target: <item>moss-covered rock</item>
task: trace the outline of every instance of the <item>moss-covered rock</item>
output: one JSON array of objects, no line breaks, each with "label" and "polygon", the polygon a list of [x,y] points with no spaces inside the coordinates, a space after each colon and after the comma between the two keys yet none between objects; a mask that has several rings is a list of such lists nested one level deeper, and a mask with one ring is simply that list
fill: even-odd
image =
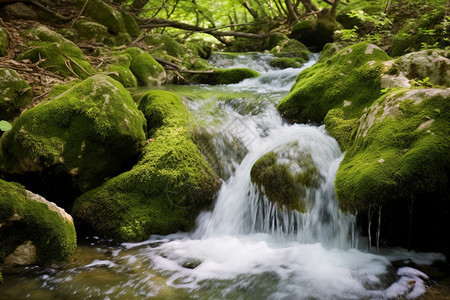
[{"label": "moss-covered rock", "polygon": [[237,83],[245,79],[260,76],[259,72],[246,68],[235,68],[231,69],[214,69],[214,72],[205,74],[197,74],[191,78],[191,82],[195,83],[216,85],[221,84],[232,84]]},{"label": "moss-covered rock", "polygon": [[355,25],[358,27],[362,27],[367,24],[370,20],[365,20],[352,15],[353,12],[365,13],[369,15],[382,12],[384,11],[384,6],[380,1],[376,0],[366,0],[362,1],[352,1],[345,5],[338,5],[338,13],[335,19],[346,29],[353,29]]},{"label": "moss-covered rock", "polygon": [[[250,173],[251,179],[266,196],[269,201],[292,210],[296,210],[302,212],[306,212],[307,208],[311,206],[313,199],[307,199],[307,189],[319,186],[320,180],[320,173],[310,154],[304,153],[294,153],[287,151],[280,150],[267,153],[260,158],[253,166]],[[313,195],[309,192],[308,195]]]},{"label": "moss-covered rock", "polygon": [[126,31],[131,37],[137,37],[139,36],[141,32],[137,23],[135,19],[132,15],[127,12],[122,11],[121,13]]},{"label": "moss-covered rock", "polygon": [[[150,84],[153,85],[159,85],[166,79],[166,74],[164,68],[149,54],[145,52],[136,55],[132,55],[132,59],[130,68],[134,75],[136,76],[138,84],[145,86]],[[131,53],[131,50],[126,52]]]},{"label": "moss-covered rock", "polygon": [[187,47],[192,51],[194,55],[204,59],[209,59],[213,51],[213,48],[211,43],[207,41],[200,39],[194,39],[196,40],[191,40],[186,43]]},{"label": "moss-covered rock", "polygon": [[346,48],[325,61],[305,70],[298,75],[297,80],[290,93],[279,104],[276,109],[287,119],[298,122],[311,122],[322,123],[329,110],[335,108],[341,108],[347,118],[359,117],[362,110],[381,95],[381,75],[386,67],[382,63],[390,58],[385,52],[376,46],[365,43],[361,43]]},{"label": "moss-covered rock", "polygon": [[73,76],[81,78],[86,78],[92,74],[93,74],[93,70],[89,62],[84,57],[81,49],[72,42],[68,40],[61,35],[51,30],[44,26],[38,26],[26,32],[26,36],[34,40],[28,43],[29,49],[17,56],[16,60],[28,59],[34,63],[40,62],[40,66],[50,71],[58,73],[67,76]]},{"label": "moss-covered rock", "polygon": [[333,42],[333,34],[335,30],[339,29],[339,24],[333,21],[326,17],[320,17],[313,20],[307,20],[297,23],[293,28],[291,33],[289,37],[292,39],[296,39],[302,43],[310,49],[314,51],[320,51],[325,44]]},{"label": "moss-covered rock", "polygon": [[101,24],[91,21],[87,19],[79,19],[73,24],[73,28],[75,28],[78,32],[78,37],[83,40],[94,40],[98,42],[102,42],[109,36],[107,27]]},{"label": "moss-covered rock", "polygon": [[[337,172],[335,186],[339,204],[342,210],[367,214],[370,207],[375,210],[382,209],[382,237],[391,244],[417,246],[423,249],[439,249],[448,251],[449,243],[439,238],[439,228],[448,228],[450,209],[449,177],[450,163],[450,91],[446,89],[414,89],[412,90],[399,90],[382,97],[371,106],[360,119],[354,138]],[[413,241],[408,241],[408,236],[412,237]]]},{"label": "moss-covered rock", "polygon": [[272,59],[269,63],[270,66],[276,68],[280,69],[293,68],[300,68],[303,64],[305,61],[301,58],[300,58],[281,57],[281,58]]},{"label": "moss-covered rock", "polygon": [[270,52],[274,54],[274,55],[281,58],[281,57],[296,58],[300,58],[304,60],[304,62],[308,60],[311,53],[307,48],[307,47],[300,42],[294,39],[290,39],[279,45],[275,47]]},{"label": "moss-covered rock", "polygon": [[0,25],[0,56],[4,56],[7,54],[9,47],[9,39],[7,31],[2,27]]},{"label": "moss-covered rock", "polygon": [[[72,217],[53,203],[47,201],[40,196],[32,193],[19,184],[7,182],[0,179],[0,240],[2,241],[0,245],[0,262],[7,265],[37,263],[46,264],[68,262],[71,258],[76,246],[76,235]],[[29,256],[17,255],[16,248],[26,248],[29,250]]]},{"label": "moss-covered rock", "polygon": [[106,69],[106,74],[110,76],[121,83],[124,87],[136,87],[137,85],[137,80],[136,78],[129,68],[124,67],[119,65],[108,65]]},{"label": "moss-covered rock", "polygon": [[72,213],[80,225],[101,236],[113,238],[119,241],[137,241],[147,239],[150,234],[166,234],[192,228],[199,211],[212,203],[212,198],[218,188],[218,180],[202,155],[192,141],[188,128],[189,120],[189,114],[178,96],[172,93],[164,91],[150,91],[141,98],[139,107],[144,113],[147,119],[151,139],[145,147],[142,158],[131,170],[109,180],[104,184],[96,189],[83,194],[75,203]]},{"label": "moss-covered rock", "polygon": [[[0,142],[0,158],[1,168],[3,172],[26,179],[34,174],[36,184],[47,182],[41,187],[45,195],[51,191],[59,189],[52,182],[61,182],[61,187],[67,187],[69,193],[70,187],[76,191],[84,192],[101,184],[107,177],[115,175],[127,167],[130,163],[140,152],[145,141],[145,119],[129,94],[120,83],[107,76],[101,75],[96,75],[75,85],[66,91],[53,98],[47,100],[22,114],[15,122],[12,129],[4,134]],[[64,206],[71,204],[66,202]]]},{"label": "moss-covered rock", "polygon": [[152,51],[153,52],[163,51],[172,56],[181,59],[184,55],[188,54],[188,48],[181,44],[171,37],[167,35],[159,34],[152,34],[145,37],[145,42],[149,45],[155,47]]},{"label": "moss-covered rock", "polygon": [[450,52],[445,50],[436,49],[432,50],[424,50],[407,54],[394,61],[394,68],[397,68],[399,72],[402,72],[408,79],[422,80],[428,77],[429,83],[443,86],[450,87]]},{"label": "moss-covered rock", "polygon": [[21,112],[31,101],[33,97],[33,93],[31,88],[19,74],[14,70],[10,69],[0,68],[0,120],[5,120],[10,121],[17,117]]},{"label": "moss-covered rock", "polygon": [[101,0],[91,0],[87,1],[81,0],[75,0],[76,4],[81,7],[86,4],[83,14],[88,17],[89,17],[108,28],[108,31],[114,34],[117,34],[121,32],[127,32],[125,28],[124,21],[121,13],[105,2]]}]

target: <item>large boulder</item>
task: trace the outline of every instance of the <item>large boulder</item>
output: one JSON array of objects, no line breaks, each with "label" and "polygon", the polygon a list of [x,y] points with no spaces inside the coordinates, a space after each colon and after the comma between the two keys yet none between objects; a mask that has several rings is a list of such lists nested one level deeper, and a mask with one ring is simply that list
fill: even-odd
[{"label": "large boulder", "polygon": [[449,242],[440,238],[440,229],[450,227],[449,171],[450,167],[450,91],[446,89],[417,89],[407,90],[403,89],[391,93],[381,98],[364,113],[355,125],[358,125],[356,132],[336,175],[336,192],[341,209],[363,215],[381,209],[381,219],[382,239],[392,244],[420,247],[427,250],[436,249],[448,252]]},{"label": "large boulder", "polygon": [[424,50],[407,54],[402,56],[395,61],[395,65],[401,73],[402,72],[408,78],[422,80],[428,77],[429,83],[449,87],[450,87],[450,52],[445,50],[436,49],[432,50]]},{"label": "large boulder", "polygon": [[20,114],[23,109],[30,103],[33,97],[33,93],[31,88],[21,76],[14,70],[10,69],[0,68],[0,120],[4,120],[11,121]]},{"label": "large boulder", "polygon": [[380,74],[385,67],[382,62],[390,59],[386,53],[376,46],[370,44],[363,43],[348,47],[327,59],[300,73],[289,95],[280,102],[276,109],[286,118],[296,122],[309,122],[322,123],[329,110],[333,108],[340,107],[348,116],[359,116],[366,105],[370,104],[380,96],[381,84]]},{"label": "large boulder", "polygon": [[212,204],[213,197],[219,186],[219,181],[191,138],[188,128],[189,120],[189,114],[178,96],[172,93],[164,91],[150,91],[141,98],[139,107],[144,113],[147,119],[150,138],[139,161],[131,170],[109,180],[99,187],[80,196],[75,202],[72,213],[80,228],[104,237],[113,238],[118,241],[134,241],[145,240],[152,234],[167,234],[182,230],[188,230],[194,226],[196,217],[201,210]]},{"label": "large boulder", "polygon": [[81,49],[72,42],[61,35],[44,26],[40,25],[27,31],[26,36],[31,40],[26,47],[29,49],[15,57],[17,61],[27,59],[34,63],[38,63],[39,61],[40,66],[50,71],[66,76],[70,76],[82,78],[86,78],[93,74],[93,70],[89,62],[84,57]]},{"label": "large boulder", "polygon": [[12,129],[3,135],[0,141],[0,167],[3,172],[24,180],[31,176],[35,177],[33,181],[37,184],[33,189],[45,194],[52,190],[69,193],[70,189],[83,192],[100,185],[106,178],[117,174],[129,165],[140,152],[145,141],[145,119],[129,94],[120,83],[105,75],[96,75],[74,85],[64,92],[47,100],[23,113],[15,122]]},{"label": "large boulder", "polygon": [[32,264],[36,263],[45,264],[68,262],[71,258],[76,246],[76,235],[72,217],[53,203],[46,200],[40,196],[27,190],[22,186],[16,183],[11,183],[0,179],[0,240],[2,241],[0,245],[0,262],[8,266]]},{"label": "large boulder", "polygon": [[72,0],[77,6],[82,7],[85,5],[83,12],[83,16],[84,15],[107,27],[109,32],[116,34],[122,32],[126,32],[126,30],[123,19],[122,14],[110,5],[105,2],[101,0],[91,0],[87,1],[81,0]]},{"label": "large boulder", "polygon": [[2,27],[0,25],[0,57],[6,55],[8,51],[9,47],[9,39],[7,31]]},{"label": "large boulder", "polygon": [[72,28],[76,29],[79,38],[83,40],[94,40],[97,42],[102,42],[109,37],[108,28],[105,26],[96,22],[91,21],[87,19],[80,19],[75,21]]}]

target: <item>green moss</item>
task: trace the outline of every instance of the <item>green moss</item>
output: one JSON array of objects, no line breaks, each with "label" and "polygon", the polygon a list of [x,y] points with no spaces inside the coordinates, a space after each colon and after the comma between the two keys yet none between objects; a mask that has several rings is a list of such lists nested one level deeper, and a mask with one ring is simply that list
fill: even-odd
[{"label": "green moss", "polygon": [[[434,233],[435,229],[448,227],[450,195],[449,191],[450,147],[450,124],[449,105],[450,95],[446,90],[430,89],[396,91],[379,99],[360,120],[360,126],[337,172],[335,186],[340,208],[345,211],[367,213],[369,207],[376,209],[382,206],[384,235],[386,240],[394,244],[405,246],[409,228],[413,227],[416,246],[427,247],[444,244],[448,246],[448,242],[439,240]],[[410,220],[409,209],[413,209],[414,214]]]},{"label": "green moss", "polygon": [[78,33],[75,29],[71,28],[63,28],[59,30],[58,29],[58,34],[59,34],[65,38],[71,41],[77,40],[79,37],[78,38]]},{"label": "green moss", "polygon": [[[116,34],[122,32],[126,32],[123,18],[121,13],[108,4],[101,0],[88,0],[84,11],[84,15],[89,17],[103,25],[107,27],[109,32]],[[83,6],[86,1],[82,0],[77,2],[79,6]]]},{"label": "green moss", "polygon": [[281,46],[274,47],[271,51],[275,56],[279,57],[300,58],[306,61],[308,60],[311,53],[306,47],[305,45],[298,41],[293,39],[290,39],[284,42]]},{"label": "green moss", "polygon": [[141,32],[137,23],[135,19],[132,15],[127,12],[121,11],[123,12],[121,12],[125,28],[128,34],[132,37],[137,37],[139,36]]},{"label": "green moss", "polygon": [[9,39],[7,31],[2,27],[0,25],[0,56],[4,56],[7,54],[9,47]]},{"label": "green moss", "polygon": [[0,120],[5,120],[10,121],[17,117],[21,112],[31,101],[33,97],[33,93],[31,88],[22,78],[15,70],[10,69],[0,68]]},{"label": "green moss", "polygon": [[384,11],[384,7],[380,1],[376,0],[366,0],[362,1],[352,1],[345,5],[338,5],[338,13],[335,19],[346,29],[352,29],[356,26],[361,28],[369,22],[360,19],[356,17],[350,17],[349,14],[353,11],[362,11],[370,15],[383,12]]},{"label": "green moss", "polygon": [[212,53],[212,44],[209,42],[205,41],[201,39],[197,39],[195,40],[191,40],[186,43],[187,47],[192,51],[194,55],[204,59],[209,59]]},{"label": "green moss", "polygon": [[[36,247],[39,263],[46,264],[68,262],[71,258],[76,246],[76,237],[75,230],[72,220],[64,217],[58,212],[40,200],[38,196],[26,191],[23,186],[15,183],[10,183],[0,179],[0,225],[0,239],[2,242],[0,245],[0,261],[2,261],[21,244],[26,241],[31,240]],[[12,222],[8,220],[15,214],[20,218]]]},{"label": "green moss", "polygon": [[237,83],[243,80],[248,78],[252,78],[256,77],[260,75],[259,73],[253,70],[246,68],[236,68],[232,69],[214,69],[214,73],[202,74],[198,74],[192,77],[191,81],[196,83],[216,85],[219,84],[230,84]]},{"label": "green moss", "polygon": [[389,52],[390,56],[399,56],[404,54],[422,49],[423,45],[432,45],[437,44],[439,48],[443,49],[448,46],[450,46],[450,42],[448,40],[448,26],[445,18],[446,18],[445,2],[441,1],[441,5],[436,5],[436,8],[429,12],[420,14],[417,18],[406,20],[405,24],[396,34],[393,39],[392,46]]},{"label": "green moss", "polygon": [[102,42],[109,36],[107,27],[101,24],[87,20],[88,19],[81,19],[76,21],[73,25],[73,26],[78,32],[78,37],[83,40],[94,40],[98,42]]},{"label": "green moss", "polygon": [[132,58],[133,58],[140,54],[144,53],[146,52],[141,49],[142,48],[136,47],[130,47],[125,50],[125,53],[129,54],[131,57]]},{"label": "green moss", "polygon": [[136,87],[137,85],[137,80],[129,68],[126,68],[122,66],[112,65],[108,65],[107,68],[107,74],[113,78],[118,81],[125,87]]},{"label": "green moss", "polygon": [[192,66],[191,66],[193,70],[209,70],[213,68],[209,63],[207,60],[201,58],[197,58]]},{"label": "green moss", "polygon": [[27,36],[33,39],[37,39],[40,41],[32,41],[28,43],[28,50],[16,57],[16,60],[28,59],[34,63],[40,62],[40,66],[50,71],[58,73],[67,76],[75,76],[81,78],[86,78],[94,71],[89,63],[84,57],[82,51],[76,45],[59,34],[43,26],[38,26],[26,32]]},{"label": "green moss", "polygon": [[[155,60],[150,54],[144,52],[142,53],[131,57],[133,57],[130,68],[134,75],[136,76],[138,84],[143,86],[151,84],[157,85],[161,84],[165,77],[165,71],[163,67],[157,62]],[[127,50],[128,54],[132,51]]]},{"label": "green moss", "polygon": [[81,196],[74,204],[73,214],[76,219],[90,230],[102,236],[114,238],[119,241],[132,241],[145,240],[152,234],[166,234],[182,230],[189,230],[194,225],[196,216],[202,208],[211,204],[212,198],[218,187],[218,181],[205,159],[192,141],[188,130],[189,114],[178,96],[172,93],[164,91],[150,91],[141,98],[139,106],[146,116],[151,136],[151,140],[146,146],[141,160],[129,171],[107,181],[104,185]]},{"label": "green moss", "polygon": [[149,45],[155,47],[152,51],[164,51],[168,54],[179,59],[184,57],[188,52],[187,47],[179,43],[169,36],[160,34],[152,34],[145,37],[145,42]]},{"label": "green moss", "polygon": [[121,45],[125,45],[131,42],[131,38],[129,34],[125,32],[124,32],[117,34],[115,37],[116,45],[119,46]]},{"label": "green moss", "polygon": [[95,75],[53,98],[47,100],[22,114],[13,125],[12,129],[3,135],[0,144],[0,161],[4,172],[25,175],[30,172],[38,172],[43,179],[48,175],[58,175],[65,176],[72,181],[72,185],[81,191],[85,191],[101,184],[106,177],[116,174],[128,165],[130,161],[141,151],[145,138],[144,130],[145,120],[131,97],[121,84],[106,75]]},{"label": "green moss", "polygon": [[345,115],[342,109],[332,109],[326,114],[324,121],[326,128],[330,135],[334,137],[338,141],[339,145],[342,150],[346,150],[350,146],[353,141],[354,136],[358,125],[358,118],[345,119]]},{"label": "green moss", "polygon": [[[299,157],[294,158],[287,154],[280,151],[275,152],[270,152],[262,156],[253,166],[251,170],[251,179],[266,196],[268,200],[281,206],[285,205],[288,209],[306,212],[309,202],[307,198],[306,189],[318,185],[320,181],[320,174],[310,154],[300,153]],[[277,159],[283,158],[282,162]],[[293,170],[300,170],[302,171],[296,172]]]},{"label": "green moss", "polygon": [[305,61],[302,59],[297,58],[281,57],[282,58],[277,58],[270,61],[269,64],[272,67],[281,69],[292,68],[300,68],[303,64]]},{"label": "green moss", "polygon": [[380,75],[382,71],[382,62],[388,60],[389,56],[383,51],[377,47],[366,43],[361,43],[346,48],[324,62],[318,63],[312,67],[305,70],[297,76],[297,81],[289,93],[279,104],[276,109],[287,119],[298,122],[312,122],[321,123],[330,109],[339,108],[345,113],[347,119],[360,116],[363,109],[380,96]]},{"label": "green moss", "polygon": [[54,84],[48,96],[48,98],[55,98],[64,92],[65,92],[71,88],[75,85],[83,81],[78,79],[77,80],[73,80],[66,84],[60,84],[58,83]]}]

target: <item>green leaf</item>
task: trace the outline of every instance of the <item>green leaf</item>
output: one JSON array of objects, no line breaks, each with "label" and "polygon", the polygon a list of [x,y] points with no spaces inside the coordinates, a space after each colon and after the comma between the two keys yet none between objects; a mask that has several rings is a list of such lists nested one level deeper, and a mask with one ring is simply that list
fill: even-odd
[{"label": "green leaf", "polygon": [[9,122],[2,120],[0,122],[0,130],[3,131],[7,131],[11,129],[12,127],[12,126]]}]

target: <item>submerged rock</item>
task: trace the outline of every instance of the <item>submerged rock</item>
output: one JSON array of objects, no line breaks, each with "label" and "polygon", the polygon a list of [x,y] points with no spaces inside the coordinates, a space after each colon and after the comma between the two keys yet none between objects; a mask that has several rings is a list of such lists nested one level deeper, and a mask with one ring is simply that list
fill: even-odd
[{"label": "submerged rock", "polygon": [[266,153],[254,164],[251,170],[251,179],[266,196],[269,201],[296,211],[306,212],[312,201],[309,197],[312,193],[307,193],[307,190],[318,186],[321,178],[320,173],[310,154],[302,153],[294,153],[280,150],[280,151]]},{"label": "submerged rock", "polygon": [[47,192],[57,190],[64,193],[64,187],[70,192],[70,188],[84,192],[101,184],[107,177],[115,175],[129,165],[132,160],[139,154],[145,141],[145,119],[129,94],[120,83],[107,76],[101,75],[96,75],[74,85],[64,92],[45,101],[22,114],[15,122],[12,129],[4,134],[0,142],[0,165],[2,171],[26,180],[27,176],[37,176],[37,182],[47,182],[41,188]]},{"label": "submerged rock", "polygon": [[68,262],[71,258],[76,246],[76,237],[75,230],[71,216],[51,202],[49,202],[40,196],[28,191],[22,186],[16,183],[11,183],[0,179],[0,239],[2,242],[0,246],[0,261],[8,266],[33,264],[35,263],[46,264]]},{"label": "submerged rock", "polygon": [[0,120],[4,120],[11,121],[20,114],[23,109],[30,103],[33,97],[33,93],[31,88],[19,74],[14,70],[10,69],[0,68]]},{"label": "submerged rock", "polygon": [[147,119],[150,139],[144,149],[141,159],[131,170],[109,180],[99,187],[80,196],[75,202],[72,213],[79,227],[104,237],[113,238],[118,241],[138,241],[147,239],[152,234],[167,234],[179,231],[186,231],[193,227],[197,214],[206,207],[212,204],[213,197],[219,186],[218,179],[192,140],[188,127],[189,114],[177,95],[166,91],[150,91],[141,98],[139,107],[144,113]]},{"label": "submerged rock", "polygon": [[205,84],[217,85],[222,84],[232,84],[240,82],[245,79],[252,78],[260,76],[259,72],[246,68],[235,68],[231,69],[214,69],[214,72],[205,74],[197,74],[191,77],[190,81],[194,83]]}]

